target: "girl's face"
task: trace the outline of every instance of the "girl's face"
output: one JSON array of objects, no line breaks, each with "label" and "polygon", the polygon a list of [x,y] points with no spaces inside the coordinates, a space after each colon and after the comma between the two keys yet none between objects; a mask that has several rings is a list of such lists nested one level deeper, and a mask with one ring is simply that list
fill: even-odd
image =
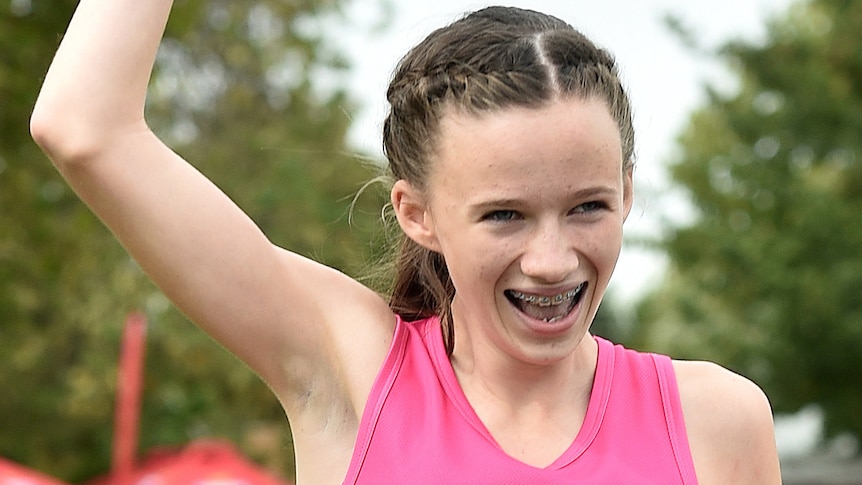
[{"label": "girl's face", "polygon": [[421,244],[444,255],[456,292],[452,307],[455,324],[456,357],[463,348],[472,353],[489,350],[533,364],[547,364],[572,354],[589,329],[619,256],[622,239],[622,226],[632,204],[631,172],[623,172],[619,131],[605,104],[599,100],[563,99],[541,108],[511,108],[477,117],[452,110],[444,118],[425,197],[420,198],[413,219],[421,230],[407,233]]}]

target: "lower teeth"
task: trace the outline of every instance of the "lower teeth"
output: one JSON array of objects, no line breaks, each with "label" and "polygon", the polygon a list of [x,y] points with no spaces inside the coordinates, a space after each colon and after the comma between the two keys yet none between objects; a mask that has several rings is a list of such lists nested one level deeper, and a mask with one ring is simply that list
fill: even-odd
[{"label": "lower teeth", "polygon": [[[584,284],[577,288],[566,293],[550,297],[539,297],[531,295],[526,295],[522,293],[513,291],[509,293],[510,298],[521,311],[530,317],[548,324],[557,322],[568,316],[577,302],[571,301],[577,298],[579,300],[580,294],[584,288]],[[564,313],[560,314],[561,309]]]}]

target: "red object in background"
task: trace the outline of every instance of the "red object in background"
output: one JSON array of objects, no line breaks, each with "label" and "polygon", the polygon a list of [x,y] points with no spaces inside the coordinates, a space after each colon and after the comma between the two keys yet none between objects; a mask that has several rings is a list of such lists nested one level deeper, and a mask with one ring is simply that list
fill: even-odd
[{"label": "red object in background", "polygon": [[152,485],[284,485],[291,483],[279,479],[262,470],[241,456],[229,442],[200,440],[191,443],[180,450],[164,449],[153,450],[141,461],[136,466],[132,474],[127,478],[128,482],[120,482],[110,475],[90,482],[86,485],[123,485],[127,484]]},{"label": "red object in background", "polygon": [[119,378],[116,410],[112,469],[109,475],[90,481],[87,485],[288,485],[292,482],[281,480],[264,471],[240,455],[232,444],[222,441],[198,440],[178,449],[165,448],[152,450],[141,461],[135,460],[138,441],[141,397],[143,384],[146,331],[147,321],[142,313],[133,313],[128,316],[123,336],[118,374]]},{"label": "red object in background", "polygon": [[[90,481],[86,485],[292,485],[289,481],[282,480],[264,471],[240,455],[233,445],[227,442],[203,440],[193,442],[179,449],[164,448],[152,450],[140,461],[136,460],[136,451],[138,440],[140,406],[144,369],[144,354],[147,322],[143,314],[133,313],[128,316],[123,336],[118,377],[118,393],[116,407],[112,469],[110,474]],[[69,485],[63,482],[0,457],[0,485]]]},{"label": "red object in background", "polygon": [[126,320],[121,345],[118,373],[118,384],[115,411],[114,446],[112,460],[112,475],[117,484],[129,483],[135,466],[136,452],[138,439],[141,393],[143,385],[143,377],[147,321],[142,313],[137,312],[129,315]]},{"label": "red object in background", "polygon": [[2,458],[0,458],[0,485],[67,485],[66,483],[55,479],[49,476]]}]

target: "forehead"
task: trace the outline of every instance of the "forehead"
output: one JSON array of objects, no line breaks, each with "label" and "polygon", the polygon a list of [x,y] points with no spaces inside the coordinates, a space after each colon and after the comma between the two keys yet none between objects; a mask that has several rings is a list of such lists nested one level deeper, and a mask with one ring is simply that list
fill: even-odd
[{"label": "forehead", "polygon": [[433,159],[428,187],[433,198],[435,192],[458,192],[465,197],[475,190],[542,190],[565,186],[596,184],[614,184],[622,178],[622,151],[619,130],[606,105],[601,100],[572,98],[558,100],[538,108],[515,107],[478,115],[451,110],[441,121],[436,155]]}]

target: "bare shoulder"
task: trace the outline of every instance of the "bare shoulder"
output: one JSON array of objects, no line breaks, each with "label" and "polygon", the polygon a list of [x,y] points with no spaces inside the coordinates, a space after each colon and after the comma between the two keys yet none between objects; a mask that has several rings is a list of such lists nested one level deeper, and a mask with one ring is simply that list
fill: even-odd
[{"label": "bare shoulder", "polygon": [[690,361],[673,361],[675,369],[689,442],[699,482],[703,485],[716,484],[781,484],[771,407],[765,394],[755,383],[714,363]]}]

